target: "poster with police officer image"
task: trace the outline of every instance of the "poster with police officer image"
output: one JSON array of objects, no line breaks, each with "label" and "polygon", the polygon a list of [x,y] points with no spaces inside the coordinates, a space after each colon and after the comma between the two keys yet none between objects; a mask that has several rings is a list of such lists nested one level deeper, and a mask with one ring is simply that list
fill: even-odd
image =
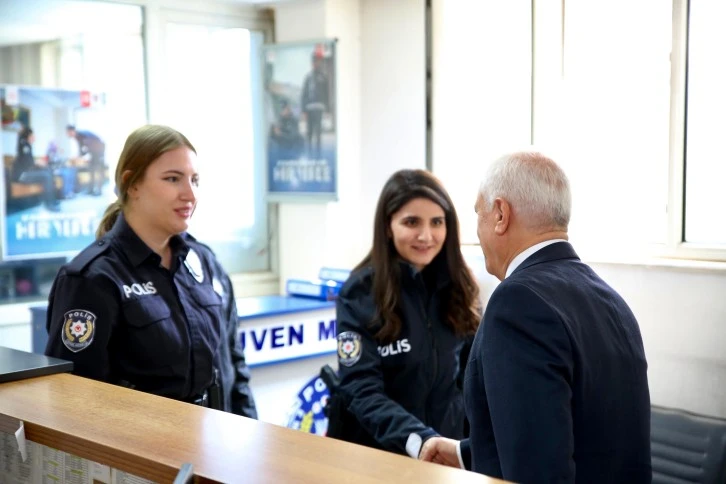
[{"label": "poster with police officer image", "polygon": [[2,200],[0,207],[0,229],[2,233],[2,260],[15,260],[73,255],[95,240],[95,231],[106,207],[114,196],[106,162],[106,129],[105,94],[98,93],[9,85],[0,85],[0,109],[2,116],[0,139],[4,168],[0,185]]},{"label": "poster with police officer image", "polygon": [[337,199],[337,151],[335,77],[335,39],[315,42],[267,45],[263,47],[267,143],[267,198],[271,201],[328,201]]}]

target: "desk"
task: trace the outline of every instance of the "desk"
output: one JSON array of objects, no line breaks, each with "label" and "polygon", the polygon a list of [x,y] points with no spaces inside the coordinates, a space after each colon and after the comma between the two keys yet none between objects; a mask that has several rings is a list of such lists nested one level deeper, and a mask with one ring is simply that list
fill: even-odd
[{"label": "desk", "polygon": [[[374,483],[413,482],[466,484],[504,482],[469,472],[417,461],[410,458],[292,430],[68,374],[58,374],[0,384],[0,415],[24,421],[27,440],[51,447],[158,482],[170,483],[183,463],[193,463],[196,482],[251,483]],[[0,417],[0,431],[9,432],[16,430],[8,426],[11,419]]]},{"label": "desk", "polygon": [[17,350],[0,346],[0,383],[10,381],[62,372],[71,372],[73,369],[73,363],[69,361],[42,355]]}]

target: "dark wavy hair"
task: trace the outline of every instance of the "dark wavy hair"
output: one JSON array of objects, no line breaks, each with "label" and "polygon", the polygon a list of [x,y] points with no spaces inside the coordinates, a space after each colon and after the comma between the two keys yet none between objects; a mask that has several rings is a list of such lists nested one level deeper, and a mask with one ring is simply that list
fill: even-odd
[{"label": "dark wavy hair", "polygon": [[[115,180],[118,199],[108,206],[96,232],[97,239],[101,237],[112,228],[116,220],[125,207],[128,199],[128,190],[136,183],[142,180],[149,165],[166,152],[185,146],[196,153],[195,149],[189,140],[184,135],[172,128],[162,125],[145,125],[135,130],[128,136],[116,167]],[[130,176],[124,179],[123,175],[127,170],[131,172]]]},{"label": "dark wavy hair", "polygon": [[371,327],[383,324],[374,336],[380,342],[389,343],[396,339],[400,333],[403,324],[397,311],[401,289],[401,278],[400,257],[389,234],[392,216],[411,200],[418,198],[430,199],[444,210],[447,233],[442,249],[430,264],[446,269],[451,282],[445,299],[446,322],[458,336],[474,335],[480,322],[481,308],[478,296],[478,286],[470,270],[465,263],[460,249],[459,226],[458,219],[453,203],[440,181],[428,171],[405,169],[393,174],[385,184],[379,197],[374,219],[373,245],[368,255],[355,267],[354,271],[369,267],[373,268],[373,294],[377,312]]}]

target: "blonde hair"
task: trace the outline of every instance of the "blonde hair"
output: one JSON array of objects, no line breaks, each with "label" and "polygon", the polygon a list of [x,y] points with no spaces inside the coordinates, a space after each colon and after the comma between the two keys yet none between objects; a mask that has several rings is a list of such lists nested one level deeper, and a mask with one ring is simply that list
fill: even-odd
[{"label": "blonde hair", "polygon": [[[195,149],[188,139],[181,133],[167,126],[159,125],[145,125],[135,130],[128,136],[118,161],[115,173],[115,181],[118,199],[108,206],[96,232],[97,239],[101,237],[112,228],[119,215],[125,208],[128,200],[128,190],[136,183],[142,180],[150,164],[166,152],[182,147],[187,147],[196,153]],[[123,179],[123,174],[129,170],[131,175]]]}]

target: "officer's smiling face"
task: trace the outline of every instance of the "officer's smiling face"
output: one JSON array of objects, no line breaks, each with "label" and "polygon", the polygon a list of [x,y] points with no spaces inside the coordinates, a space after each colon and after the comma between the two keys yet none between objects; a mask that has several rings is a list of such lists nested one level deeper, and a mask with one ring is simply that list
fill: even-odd
[{"label": "officer's smiling face", "polygon": [[196,169],[196,154],[187,147],[180,147],[163,154],[149,165],[143,178],[129,189],[129,210],[133,213],[134,219],[142,224],[142,229],[152,235],[166,238],[186,231],[197,201],[196,194],[199,181],[199,176]]},{"label": "officer's smiling face", "polygon": [[445,220],[445,213],[442,207],[427,198],[415,198],[404,205],[391,216],[390,229],[390,235],[396,250],[401,257],[419,270],[421,270],[431,262],[441,250],[446,239],[447,232]]}]

